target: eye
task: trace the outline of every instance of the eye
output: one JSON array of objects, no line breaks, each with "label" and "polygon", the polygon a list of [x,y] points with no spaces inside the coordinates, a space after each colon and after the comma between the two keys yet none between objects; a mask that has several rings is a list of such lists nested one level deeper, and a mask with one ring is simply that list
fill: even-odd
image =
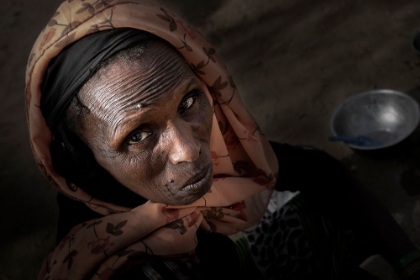
[{"label": "eye", "polygon": [[135,144],[140,142],[144,140],[149,137],[152,133],[147,131],[142,131],[138,130],[140,131],[136,131],[129,136],[128,141],[129,139],[129,144]]},{"label": "eye", "polygon": [[181,114],[185,112],[187,110],[191,108],[195,102],[196,96],[196,94],[190,94],[185,97],[181,103],[178,110]]}]

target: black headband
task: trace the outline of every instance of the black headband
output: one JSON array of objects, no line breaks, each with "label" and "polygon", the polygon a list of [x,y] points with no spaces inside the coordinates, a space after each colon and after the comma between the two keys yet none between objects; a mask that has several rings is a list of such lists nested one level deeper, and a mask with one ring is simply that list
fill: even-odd
[{"label": "black headband", "polygon": [[50,129],[54,131],[72,100],[77,94],[81,88],[95,72],[97,67],[101,62],[123,50],[135,44],[151,38],[156,38],[156,36],[144,31],[128,28],[118,28],[91,34],[82,38],[74,43],[66,47],[58,56],[51,60],[45,75],[42,86],[41,107],[42,113]]}]

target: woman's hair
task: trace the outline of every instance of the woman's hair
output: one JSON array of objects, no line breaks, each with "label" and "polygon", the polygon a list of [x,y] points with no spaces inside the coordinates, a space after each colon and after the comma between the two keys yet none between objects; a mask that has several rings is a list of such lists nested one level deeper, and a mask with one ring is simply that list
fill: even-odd
[{"label": "woman's hair", "polygon": [[[61,176],[65,178],[70,189],[74,190],[75,186],[82,189],[93,197],[122,206],[131,207],[136,207],[146,202],[147,200],[127,188],[120,183],[106,170],[98,164],[91,150],[83,140],[82,133],[82,129],[84,122],[84,115],[89,113],[89,109],[81,101],[79,97],[80,90],[72,99],[61,120],[53,131],[53,138],[50,148],[53,167]],[[168,43],[157,37],[143,41],[132,46],[117,53],[98,64],[92,73],[91,77],[100,70],[116,62],[125,62],[139,60],[144,56],[150,45],[159,41]],[[42,106],[41,102],[41,110],[46,110]]]}]

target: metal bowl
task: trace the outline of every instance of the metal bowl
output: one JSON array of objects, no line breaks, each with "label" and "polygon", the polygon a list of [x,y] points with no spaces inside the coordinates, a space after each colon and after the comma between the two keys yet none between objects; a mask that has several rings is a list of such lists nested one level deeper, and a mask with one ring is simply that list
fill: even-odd
[{"label": "metal bowl", "polygon": [[361,144],[347,143],[349,147],[362,150],[371,150],[380,149],[392,146],[400,142],[410,135],[418,125],[420,117],[419,104],[411,97],[405,93],[393,90],[383,89],[365,92],[355,95],[347,99],[334,111],[331,121],[331,128],[334,136],[355,137],[365,137],[373,140],[374,145],[365,145]]}]

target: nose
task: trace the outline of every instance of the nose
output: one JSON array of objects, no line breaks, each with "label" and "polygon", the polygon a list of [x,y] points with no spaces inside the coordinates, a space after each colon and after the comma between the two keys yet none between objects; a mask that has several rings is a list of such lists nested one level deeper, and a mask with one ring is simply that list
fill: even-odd
[{"label": "nose", "polygon": [[192,129],[189,125],[184,122],[180,122],[176,125],[170,126],[168,134],[168,140],[170,144],[169,149],[169,159],[172,164],[178,164],[184,162],[192,162],[198,159],[198,158],[201,153],[201,147],[200,142],[196,138]]}]

